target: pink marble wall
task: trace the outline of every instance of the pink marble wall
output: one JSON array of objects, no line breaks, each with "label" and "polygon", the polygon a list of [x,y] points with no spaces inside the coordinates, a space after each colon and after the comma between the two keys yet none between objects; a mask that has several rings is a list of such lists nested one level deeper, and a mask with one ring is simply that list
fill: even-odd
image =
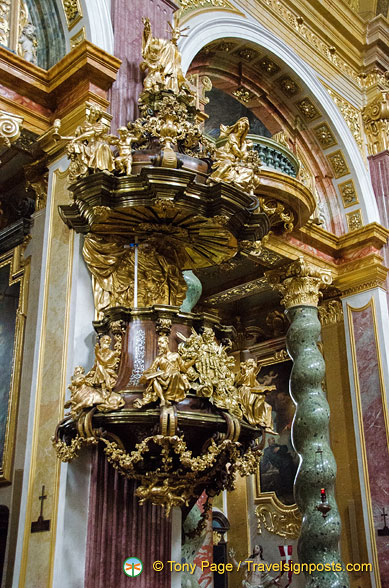
[{"label": "pink marble wall", "polygon": [[[171,580],[170,573],[166,569],[162,572],[155,572],[151,566],[156,559],[165,562],[171,559],[171,520],[166,518],[162,508],[147,503],[141,507],[135,495],[135,483],[120,476],[106,460],[104,453],[100,447],[93,455],[88,524],[87,552],[84,588],[128,588],[130,583],[139,588],[169,588]],[[131,556],[138,557],[143,563],[143,571],[136,579],[127,577],[123,571],[123,564],[126,558]]]},{"label": "pink marble wall", "polygon": [[[380,216],[381,222],[386,228],[389,228],[389,211],[388,207],[389,189],[389,151],[384,151],[379,154],[368,157],[373,188],[375,194]],[[386,267],[389,267],[389,245],[386,245],[383,249],[381,254],[384,258]],[[388,304],[389,302],[389,277],[388,275],[386,283],[388,295]]]},{"label": "pink marble wall", "polygon": [[382,587],[389,587],[389,537],[378,536],[377,530],[383,528],[383,520],[381,514],[383,507],[389,513],[389,457],[384,414],[385,409],[382,402],[381,387],[378,358],[374,328],[374,321],[372,307],[368,306],[365,310],[352,313],[357,366],[359,381],[363,427],[365,439],[372,507],[374,519],[375,533]]},{"label": "pink marble wall", "polygon": [[142,17],[149,17],[153,33],[157,37],[167,37],[168,26],[166,21],[171,21],[173,14],[178,7],[173,0],[138,0],[134,1],[124,0],[112,0],[112,18],[114,33],[114,55],[120,58],[122,62],[117,78],[110,91],[109,99],[111,103],[111,112],[113,116],[112,125],[113,131],[137,117],[137,101],[142,88],[142,80],[139,65],[142,60],[141,53],[143,28]]}]

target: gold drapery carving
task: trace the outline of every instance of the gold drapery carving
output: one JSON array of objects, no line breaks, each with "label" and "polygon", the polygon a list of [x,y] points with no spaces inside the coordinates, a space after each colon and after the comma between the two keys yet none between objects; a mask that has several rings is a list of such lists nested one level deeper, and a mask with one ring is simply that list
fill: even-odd
[{"label": "gold drapery carving", "polygon": [[[134,307],[135,246],[131,248],[126,239],[103,237],[90,234],[84,239],[83,256],[92,275],[92,284],[96,311],[100,317],[104,310],[114,306]],[[154,304],[167,304],[175,306],[180,306],[184,300],[187,286],[181,273],[174,260],[169,260],[164,256],[153,246],[146,242],[138,245],[138,265],[137,269],[138,281],[137,306],[150,306]]]}]

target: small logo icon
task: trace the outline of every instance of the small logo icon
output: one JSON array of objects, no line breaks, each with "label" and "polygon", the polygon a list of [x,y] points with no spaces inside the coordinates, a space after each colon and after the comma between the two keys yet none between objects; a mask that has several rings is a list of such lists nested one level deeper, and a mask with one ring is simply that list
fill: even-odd
[{"label": "small logo icon", "polygon": [[143,569],[143,565],[141,560],[139,558],[133,557],[128,557],[124,562],[123,566],[123,570],[126,575],[130,577],[134,577],[140,575]]}]

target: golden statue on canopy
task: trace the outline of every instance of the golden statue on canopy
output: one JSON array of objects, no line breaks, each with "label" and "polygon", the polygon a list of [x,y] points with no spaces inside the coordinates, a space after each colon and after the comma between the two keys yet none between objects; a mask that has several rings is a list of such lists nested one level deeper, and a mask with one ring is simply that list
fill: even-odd
[{"label": "golden statue on canopy", "polygon": [[193,92],[188,81],[183,74],[181,63],[181,56],[177,46],[177,41],[183,34],[177,22],[173,26],[168,23],[171,29],[171,39],[159,39],[153,36],[149,19],[144,17],[143,21],[144,27],[142,42],[142,53],[143,61],[140,66],[142,71],[148,71],[143,83],[145,91],[158,92],[165,90],[171,90],[175,95],[183,91],[194,96]]},{"label": "golden statue on canopy", "polygon": [[235,124],[230,126],[220,125],[220,139],[226,139],[224,144],[215,151],[216,160],[213,166],[213,172],[209,179],[212,182],[222,182],[231,183],[243,190],[248,190],[253,193],[261,181],[259,177],[260,172],[261,162],[257,153],[252,147],[252,142],[246,139],[249,130],[250,124],[247,117],[241,117]]}]

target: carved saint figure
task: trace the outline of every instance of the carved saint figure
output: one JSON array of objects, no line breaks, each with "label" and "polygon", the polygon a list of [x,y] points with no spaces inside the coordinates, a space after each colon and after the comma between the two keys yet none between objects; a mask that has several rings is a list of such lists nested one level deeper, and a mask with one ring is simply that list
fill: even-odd
[{"label": "carved saint figure", "polygon": [[[263,548],[259,545],[255,545],[253,551],[252,555],[250,555],[242,562],[240,567],[245,570],[245,577],[242,583],[242,588],[270,588],[276,586],[280,586],[280,580],[279,582],[280,575],[275,578],[271,576],[268,570],[269,568],[269,563],[263,560]],[[235,557],[235,551],[230,548],[229,554],[234,566],[238,568],[238,563]]]},{"label": "carved saint figure", "polygon": [[247,190],[254,191],[260,181],[259,177],[260,169],[260,161],[257,154],[252,148],[252,142],[246,139],[249,129],[249,121],[245,116],[237,121],[234,125],[227,127],[223,125],[220,126],[220,138],[227,138],[223,146],[217,149],[215,154],[216,160],[213,167],[214,170],[209,179],[210,181],[217,182],[223,181],[227,183],[231,183],[243,190]]},{"label": "carved saint figure", "polygon": [[78,127],[74,136],[65,137],[59,134],[61,122],[58,118],[54,123],[54,138],[69,141],[67,148],[68,156],[71,162],[69,169],[69,178],[72,181],[87,174],[89,168],[94,171],[113,171],[115,167],[114,163],[113,154],[108,143],[108,129],[106,124],[102,121],[103,113],[99,106],[91,105],[85,124]]},{"label": "carved saint figure", "polygon": [[147,72],[144,82],[144,90],[148,91],[157,92],[164,90],[169,90],[176,94],[184,91],[190,94],[189,84],[182,71],[181,62],[181,57],[176,43],[182,34],[178,25],[171,27],[171,39],[158,39],[153,36],[149,19],[144,17],[143,21],[144,27],[142,42],[142,53],[143,61],[140,66],[141,70]]},{"label": "carved saint figure", "polygon": [[272,407],[265,400],[267,392],[274,390],[276,387],[273,385],[262,385],[258,382],[257,377],[260,369],[254,359],[248,359],[247,361],[240,364],[240,371],[237,375],[235,381],[240,397],[240,402],[244,414],[248,421],[252,425],[258,425],[264,427],[266,431],[272,434],[277,434],[273,431],[272,414]]},{"label": "carved saint figure", "polygon": [[148,383],[147,387],[143,395],[143,399],[135,401],[134,406],[138,408],[146,404],[160,400],[160,406],[170,406],[172,402],[180,402],[185,398],[190,386],[186,373],[193,364],[196,358],[185,362],[179,353],[170,351],[169,346],[169,338],[165,335],[161,335],[158,340],[158,345],[159,351],[157,356],[150,367],[144,373],[139,383]]},{"label": "carved saint figure", "polygon": [[110,348],[111,344],[111,337],[108,335],[103,335],[95,346],[95,361],[91,370],[88,374],[88,383],[101,386],[103,392],[106,391],[111,392],[116,383],[117,377],[117,369],[120,358],[120,352],[117,348],[113,350]]},{"label": "carved saint figure", "polygon": [[19,54],[27,61],[34,64],[37,64],[37,47],[36,28],[33,24],[29,22],[23,28],[21,34],[19,38]]},{"label": "carved saint figure", "polygon": [[77,366],[74,371],[69,388],[71,392],[71,399],[65,403],[65,408],[71,408],[71,417],[76,418],[83,409],[97,406],[98,410],[105,412],[113,410],[117,410],[125,404],[120,394],[114,392],[108,393],[105,390],[94,387],[88,382],[89,374],[85,374],[85,369],[81,366]]}]

